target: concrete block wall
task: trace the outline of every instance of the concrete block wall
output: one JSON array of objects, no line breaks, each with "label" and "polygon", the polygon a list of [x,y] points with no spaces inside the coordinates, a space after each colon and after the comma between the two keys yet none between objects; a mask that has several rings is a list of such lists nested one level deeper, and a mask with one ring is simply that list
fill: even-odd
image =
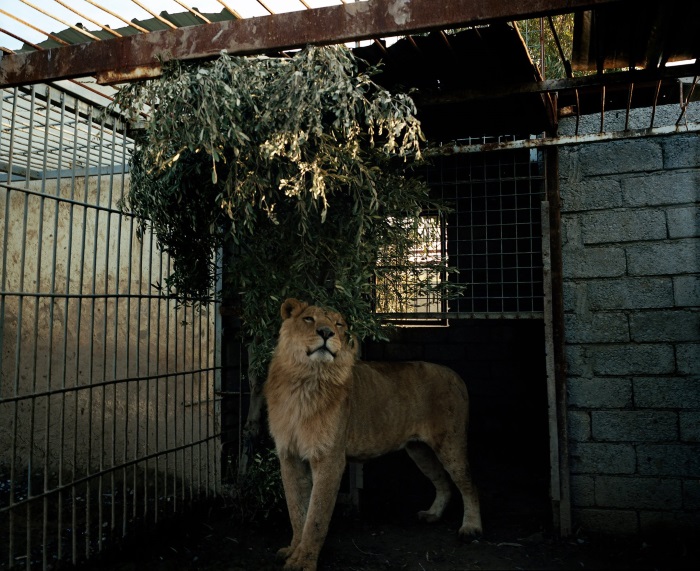
[{"label": "concrete block wall", "polygon": [[698,532],[700,523],[700,135],[680,134],[667,137],[610,141],[560,148],[559,159],[563,246],[564,295],[573,524],[585,530],[616,533]]}]

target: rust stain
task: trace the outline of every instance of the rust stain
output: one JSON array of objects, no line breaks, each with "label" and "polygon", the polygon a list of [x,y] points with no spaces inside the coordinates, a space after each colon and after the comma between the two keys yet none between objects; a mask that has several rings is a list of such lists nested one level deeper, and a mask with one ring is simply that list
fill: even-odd
[{"label": "rust stain", "polygon": [[134,67],[115,70],[109,70],[102,72],[97,72],[96,77],[97,83],[101,85],[111,85],[131,81],[150,79],[160,76],[162,72],[162,68],[160,64],[156,64],[151,66],[143,65]]},{"label": "rust stain", "polygon": [[[452,0],[448,2],[435,2],[431,0],[386,0],[348,4],[172,29],[50,49],[42,51],[7,54],[0,59],[0,87],[5,87],[101,74],[109,81],[108,74],[116,70],[127,75],[140,67],[153,68],[158,60],[212,58],[223,50],[242,55],[271,52],[302,47],[308,44],[323,45],[460,26],[499,19],[521,19],[555,10],[562,5],[551,0],[534,0],[520,3],[509,0]],[[573,12],[578,7],[610,3],[614,0],[568,0],[568,10]]]}]

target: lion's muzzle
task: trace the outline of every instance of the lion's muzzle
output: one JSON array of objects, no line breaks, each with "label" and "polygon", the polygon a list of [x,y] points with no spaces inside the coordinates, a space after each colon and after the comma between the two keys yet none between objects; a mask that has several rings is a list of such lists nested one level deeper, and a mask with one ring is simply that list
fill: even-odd
[{"label": "lion's muzzle", "polygon": [[335,335],[331,328],[327,326],[319,327],[316,331],[319,336],[325,341],[326,341]]},{"label": "lion's muzzle", "polygon": [[321,343],[318,347],[311,348],[307,351],[307,355],[313,359],[317,359],[323,361],[329,361],[335,359],[337,352],[330,347],[329,342],[335,337],[335,333],[329,326],[324,326],[316,329],[316,333],[321,339]]}]

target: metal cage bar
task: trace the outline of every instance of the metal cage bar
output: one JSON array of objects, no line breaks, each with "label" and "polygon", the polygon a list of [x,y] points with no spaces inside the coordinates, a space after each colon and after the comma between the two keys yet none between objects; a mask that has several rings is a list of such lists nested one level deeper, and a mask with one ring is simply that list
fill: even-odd
[{"label": "metal cage bar", "polygon": [[171,261],[157,249],[154,237],[148,231],[139,241],[134,217],[121,211],[118,204],[128,190],[127,158],[132,144],[124,125],[93,106],[49,85],[0,90],[0,323],[0,553],[4,554],[0,567],[50,568],[60,561],[76,563],[95,555],[141,522],[155,522],[220,492],[218,392],[220,388],[219,316],[217,307],[183,308],[151,286],[167,277]]},{"label": "metal cage bar", "polygon": [[[540,204],[545,195],[545,152],[535,149],[521,149],[496,153],[455,153],[446,156],[434,155],[426,172],[426,180],[433,196],[450,209],[441,228],[441,239],[448,264],[458,269],[459,274],[449,276],[467,288],[459,297],[447,300],[442,311],[434,309],[441,304],[430,298],[414,299],[404,305],[413,309],[406,312],[385,313],[387,318],[407,321],[419,320],[487,318],[512,319],[541,319],[543,315],[542,232],[541,226]],[[461,142],[456,144],[488,144],[489,139]],[[426,243],[426,249],[436,248]]]}]

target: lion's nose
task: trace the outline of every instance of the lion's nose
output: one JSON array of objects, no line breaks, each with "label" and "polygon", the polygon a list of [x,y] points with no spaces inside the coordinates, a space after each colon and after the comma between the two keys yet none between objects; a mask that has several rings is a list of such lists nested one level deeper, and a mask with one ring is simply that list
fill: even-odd
[{"label": "lion's nose", "polygon": [[322,339],[327,340],[333,336],[334,336],[334,332],[328,327],[326,326],[317,329],[317,333]]}]

